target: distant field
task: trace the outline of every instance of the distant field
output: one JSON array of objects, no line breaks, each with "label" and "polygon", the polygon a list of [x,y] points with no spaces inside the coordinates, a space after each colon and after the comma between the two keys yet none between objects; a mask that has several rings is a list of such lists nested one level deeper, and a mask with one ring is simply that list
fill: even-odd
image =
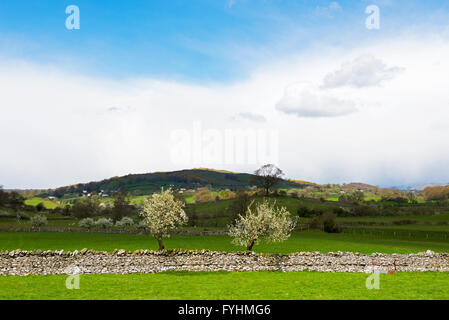
[{"label": "distant field", "polygon": [[[366,235],[348,234],[329,234],[319,231],[312,231],[294,232],[287,242],[271,244],[262,243],[254,247],[254,252],[277,253],[291,253],[301,251],[310,251],[331,252],[342,251],[359,252],[369,254],[376,252],[389,253],[415,253],[425,251],[429,249],[438,252],[449,252],[449,241],[438,241],[422,239],[417,240],[371,237]],[[48,250],[46,249],[58,250],[62,249],[71,251],[85,248],[110,251],[123,248],[128,250],[145,249],[157,250],[157,242],[150,235],[128,234],[75,233],[28,232],[0,232],[0,250],[10,250],[19,248],[23,250],[39,249]],[[187,236],[177,235],[165,240],[166,249],[182,248],[187,249],[207,249],[217,251],[240,251],[244,248],[232,245],[230,236]]]},{"label": "distant field", "polygon": [[[4,218],[0,219],[0,228],[31,228],[31,225],[30,220],[23,220],[17,221],[17,220],[13,218],[9,218],[7,219]],[[78,228],[78,221],[76,220],[66,220],[63,218],[58,218],[60,219],[48,220],[48,224],[44,227],[49,228]],[[35,215],[37,214],[29,214],[29,216]]]},{"label": "distant field", "polygon": [[32,206],[36,206],[40,203],[43,203],[44,207],[48,209],[53,209],[59,206],[59,204],[55,202],[47,200],[43,198],[38,197],[35,197],[25,200],[25,204],[28,205]]},{"label": "distant field", "polygon": [[339,217],[336,219],[340,222],[353,222],[357,221],[366,222],[391,222],[399,220],[407,220],[405,219],[413,220],[417,220],[418,222],[422,222],[426,221],[435,222],[444,221],[449,222],[449,213],[441,213],[443,214],[430,215],[426,215],[404,216],[391,216],[369,217]]},{"label": "distant field", "polygon": [[185,200],[187,204],[194,204],[195,202],[194,197],[192,196],[188,196],[190,197],[186,197]]},{"label": "distant field", "polygon": [[[345,207],[348,205],[330,201],[328,202],[322,202],[318,200],[310,199],[305,200],[297,198],[286,196],[281,196],[277,197],[270,197],[269,200],[275,202],[277,206],[282,207],[280,206],[286,207],[288,211],[294,215],[296,215],[297,211],[300,206],[306,206],[310,208],[320,208],[324,210],[341,206]],[[231,204],[233,200],[223,200],[214,202],[206,203],[200,203],[196,204],[191,208],[195,208],[196,213],[202,213],[209,214],[210,216],[221,213],[225,213],[227,209]],[[262,196],[258,196],[254,198],[255,204],[259,203],[266,198]],[[186,208],[189,210],[189,207]]]},{"label": "distant field", "polygon": [[[337,196],[333,195],[325,201],[321,201],[316,199],[301,199],[288,196],[269,197],[270,201],[275,201],[277,205],[286,207],[288,211],[295,215],[299,207],[307,207],[310,209],[320,209],[324,211],[331,211],[336,208],[342,207],[350,209],[355,205],[348,203],[344,203],[338,202]],[[226,215],[228,208],[234,200],[233,199],[216,201],[205,203],[195,203],[193,193],[185,193],[185,200],[187,204],[186,211],[190,211],[194,210],[198,214],[206,214],[208,218],[217,215]],[[339,221],[391,221],[401,219],[406,219],[410,218],[423,221],[449,221],[449,213],[436,215],[435,218],[423,215],[414,217],[396,215],[398,216],[365,217],[361,216],[357,217],[340,217]],[[43,198],[36,197],[26,200],[26,204],[35,206],[40,203],[44,203],[45,206],[50,209],[58,206],[62,206],[69,200],[75,200],[75,198],[70,199],[66,199],[60,204],[56,201],[50,201]],[[133,204],[142,205],[144,199],[148,196],[133,196],[129,198]],[[105,198],[99,200],[104,203],[113,203],[113,199],[109,197]],[[258,196],[254,198],[256,203],[260,202],[266,197]],[[449,210],[441,208],[443,213]],[[215,195],[219,194],[215,191]],[[407,204],[405,207],[409,207]]]},{"label": "distant field", "polygon": [[[352,217],[338,217],[337,221],[341,223],[354,223],[381,222],[391,224],[395,221],[404,220],[416,220],[417,224],[397,225],[345,225],[344,234],[332,235],[323,233],[317,238],[312,232],[307,235],[303,233],[293,235],[287,243],[281,246],[271,245],[262,245],[259,250],[266,252],[278,252],[275,250],[284,250],[282,252],[293,252],[299,249],[306,251],[313,250],[344,251],[358,251],[358,244],[363,243],[367,245],[359,250],[389,252],[404,248],[403,252],[407,252],[408,248],[423,250],[432,249],[436,251],[448,251],[449,233],[449,225],[437,224],[439,222],[449,222],[449,212],[432,215],[388,216],[368,217],[364,216]],[[222,200],[208,203],[188,204],[185,209],[190,218],[191,222],[185,229],[203,230],[225,230],[232,221],[232,214],[228,209],[233,200]],[[278,206],[285,206],[295,217],[298,207],[305,206],[312,208],[320,208],[325,212],[341,206],[352,206],[354,205],[330,201],[323,201],[311,199],[300,199],[287,196],[270,197],[270,201],[276,201]],[[181,238],[174,237],[166,242],[170,246],[192,249],[201,248],[210,248],[214,250],[235,250],[239,249],[230,244],[230,239],[221,240],[213,238],[201,241],[190,239],[181,240]],[[48,223],[44,228],[60,228],[81,229],[77,220],[53,213],[47,213]],[[10,216],[0,218],[0,228],[7,230],[26,228],[32,227],[29,219],[16,220],[14,212],[9,212]],[[132,196],[133,203],[141,204],[145,196]],[[35,197],[26,201],[37,204],[45,200]],[[309,218],[300,218],[300,226],[306,226]],[[265,198],[260,196],[255,198],[256,203],[261,201]],[[29,216],[36,215],[36,212],[25,212]],[[341,248],[333,244],[343,242]],[[56,205],[52,201],[47,201],[47,207],[51,204]],[[389,241],[388,245],[383,246],[382,241]],[[190,197],[189,203],[193,201],[192,195],[185,194]],[[101,201],[112,201],[109,197]],[[67,235],[67,239],[78,235]],[[137,213],[132,217],[137,221]],[[67,241],[61,240],[65,244],[70,245]],[[445,212],[446,208],[441,208],[441,212]],[[333,243],[327,243],[331,238]],[[397,246],[395,241],[400,241]],[[111,229],[119,229],[117,226]],[[90,247],[87,243],[84,247]]]},{"label": "distant field", "polygon": [[449,299],[448,274],[435,272],[413,273],[406,272],[388,275],[380,274],[380,289],[367,290],[366,285],[367,274],[359,273],[280,272],[254,272],[250,273],[212,272],[166,272],[157,274],[139,274],[117,275],[112,274],[94,275],[80,275],[80,290],[69,290],[65,288],[66,275],[11,277],[0,277],[0,300],[14,299],[21,300],[31,299],[46,300],[62,299],[66,300],[77,299],[129,299],[133,300],[180,299],[188,300],[193,299],[203,300],[212,299],[240,299],[244,300],[269,299],[277,300],[282,299],[335,299],[339,300],[356,299]]},{"label": "distant field", "polygon": [[[324,209],[329,207],[342,206],[348,206],[341,203],[337,203],[338,198],[334,197],[329,198],[327,203],[312,199],[305,200],[291,197],[289,196],[280,196],[278,197],[271,197],[270,200],[276,201],[279,206],[285,206],[290,212],[295,213],[300,205],[306,205],[312,208],[320,208]],[[186,195],[185,200],[187,204],[192,205],[194,204],[198,212],[223,212],[222,210],[226,208],[234,199],[214,201],[209,203],[195,203],[194,197],[191,193]],[[42,202],[47,209],[52,209],[62,205],[55,201],[50,201],[46,198],[34,197],[24,201],[28,205],[35,206]],[[130,196],[131,203],[141,205],[147,196]],[[113,203],[113,199],[110,197],[103,198],[99,200],[104,203]],[[80,198],[66,198],[62,202],[72,201]],[[265,197],[259,196],[256,201],[260,201]],[[212,192],[215,196],[219,195],[219,192]]]},{"label": "distant field", "polygon": [[449,232],[449,225],[437,225],[417,224],[410,224],[406,225],[399,225],[377,226],[370,226],[370,228],[379,228],[386,229],[397,230],[426,231],[432,231]]}]

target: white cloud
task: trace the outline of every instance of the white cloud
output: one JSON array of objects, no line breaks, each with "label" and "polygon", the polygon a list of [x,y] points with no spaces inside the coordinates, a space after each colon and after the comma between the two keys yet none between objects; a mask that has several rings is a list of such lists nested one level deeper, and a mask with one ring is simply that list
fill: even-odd
[{"label": "white cloud", "polygon": [[334,1],[331,1],[329,5],[324,7],[320,6],[317,6],[316,9],[316,13],[320,15],[324,15],[330,17],[332,17],[332,13],[338,12],[342,10],[342,8],[338,2]]},{"label": "white cloud", "polygon": [[243,120],[247,120],[257,122],[265,122],[267,121],[265,117],[262,115],[256,113],[248,112],[240,112],[232,117],[231,119],[235,121]]},{"label": "white cloud", "polygon": [[404,68],[396,67],[388,67],[382,60],[378,59],[371,55],[363,55],[352,61],[342,64],[341,68],[331,73],[327,74],[325,78],[324,77],[323,87],[328,88],[335,88],[345,86],[350,86],[358,88],[374,86],[377,86],[384,82],[393,78],[404,70]]},{"label": "white cloud", "polygon": [[331,11],[340,10],[342,9],[338,2],[333,1],[333,2],[330,3],[329,8]]},{"label": "white cloud", "polygon": [[302,117],[335,117],[347,115],[357,111],[356,104],[352,101],[340,99],[324,90],[305,84],[295,84],[287,87],[283,97],[276,105],[276,109],[287,114],[293,114]]}]

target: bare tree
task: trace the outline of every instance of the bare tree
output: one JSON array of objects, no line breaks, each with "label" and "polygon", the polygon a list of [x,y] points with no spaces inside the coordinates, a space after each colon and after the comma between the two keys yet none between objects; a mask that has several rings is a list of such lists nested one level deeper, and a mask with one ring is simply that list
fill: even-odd
[{"label": "bare tree", "polygon": [[261,188],[265,189],[265,193],[268,197],[270,189],[274,187],[282,178],[283,174],[282,170],[272,164],[266,164],[254,172],[255,175],[252,179],[252,183],[253,182]]}]

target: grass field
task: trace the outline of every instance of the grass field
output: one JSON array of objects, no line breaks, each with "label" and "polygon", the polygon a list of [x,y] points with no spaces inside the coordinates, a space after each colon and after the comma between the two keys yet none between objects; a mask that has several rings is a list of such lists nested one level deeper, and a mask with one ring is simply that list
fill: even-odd
[{"label": "grass field", "polygon": [[58,207],[59,205],[58,203],[38,197],[35,197],[25,200],[25,204],[28,205],[32,206],[36,206],[40,203],[43,203],[44,207],[48,209],[53,209]]},{"label": "grass field", "polygon": [[[65,218],[54,218],[50,219],[45,227],[50,228],[75,228],[82,229],[79,226],[78,221],[73,219],[69,220]],[[6,219],[2,218],[4,219],[0,219],[0,228],[31,228],[32,226],[30,220],[23,220],[17,221],[17,219],[11,218]],[[28,214],[31,217],[37,214]]]},{"label": "grass field", "polygon": [[365,217],[338,217],[336,221],[343,222],[358,222],[356,221],[365,222],[391,222],[399,220],[406,220],[404,219],[415,220],[419,223],[428,222],[437,222],[444,221],[449,222],[449,213],[440,213],[442,214],[428,215],[417,215],[399,216],[395,216]]},{"label": "grass field", "polygon": [[[358,273],[281,272],[280,272],[167,272],[155,274],[139,274],[117,275],[112,274],[80,275],[80,290],[69,290],[65,287],[66,275],[39,276],[33,275],[21,277],[0,276],[0,299],[12,300],[35,299],[186,299],[384,299],[449,299],[449,274],[436,272],[385,274],[380,274],[380,289],[368,290],[365,285],[368,274]],[[280,244],[260,244],[255,247],[255,252],[276,253],[290,253],[300,251],[349,251],[365,253],[381,252],[386,253],[404,253],[421,252],[429,249],[439,252],[449,252],[449,242],[417,241],[369,237],[355,234],[330,234],[314,230],[293,233],[289,240]],[[126,234],[22,232],[0,232],[0,250],[10,250],[19,248],[25,250],[37,249],[72,250],[86,248],[111,251],[115,249],[157,249],[157,242],[149,235]],[[177,248],[192,249],[207,249],[221,251],[235,251],[244,249],[232,245],[229,236],[183,236],[177,235],[165,240],[167,249]]]},{"label": "grass field", "polygon": [[407,225],[397,225],[375,226],[370,226],[370,228],[380,228],[394,230],[404,230],[423,231],[434,231],[445,232],[449,232],[449,225],[437,225],[415,224],[409,224]]},{"label": "grass field", "polygon": [[[364,286],[368,274],[301,272],[292,273],[272,272],[238,273],[216,272],[167,272],[158,274],[102,275],[81,275],[81,290],[68,290],[65,286],[66,276],[48,276],[0,277],[0,299],[449,299],[449,274],[436,272],[414,273],[400,273],[393,275],[380,275],[381,281],[380,290],[369,290]],[[296,232],[285,242],[278,244],[260,243],[253,248],[256,253],[291,253],[301,251],[318,251],[322,252],[349,251],[370,254],[375,252],[390,253],[415,253],[430,250],[438,252],[449,252],[449,226],[435,224],[441,221],[449,221],[449,213],[435,215],[382,217],[338,217],[339,222],[391,222],[405,219],[416,220],[417,224],[397,225],[385,225],[346,227],[348,233],[330,234],[316,230]],[[111,251],[115,249],[157,249],[157,241],[149,235],[135,234],[29,232],[0,232],[0,250],[24,249],[59,250],[79,250],[83,248]],[[233,246],[229,236],[187,236],[177,235],[164,240],[167,249],[207,249],[217,251],[241,251],[245,248]],[[196,204],[195,208],[200,222],[211,220],[226,224],[228,219],[223,213],[231,202],[226,200],[212,203]],[[49,219],[47,227],[78,228],[78,221],[56,214],[46,214]],[[13,217],[0,218],[0,228],[26,228],[30,226],[30,220],[18,220]],[[277,201],[293,210],[300,204],[300,200],[280,197]],[[327,205],[317,201],[308,201],[309,207],[321,207]],[[207,228],[214,229],[213,223],[208,223]],[[26,213],[31,217],[37,213]]]},{"label": "grass field", "polygon": [[449,278],[447,274],[437,272],[385,274],[380,274],[380,289],[367,290],[365,283],[368,275],[361,273],[280,272],[256,272],[248,273],[214,272],[167,272],[156,274],[139,274],[117,275],[110,274],[98,275],[80,275],[80,290],[68,290],[65,285],[66,275],[49,276],[0,277],[0,299],[113,299],[240,299],[244,300],[255,299],[449,299],[449,291],[447,287]]},{"label": "grass field", "polygon": [[[398,210],[393,213],[388,210],[387,215],[379,215],[383,212],[377,212],[378,216],[366,216],[362,215],[345,217],[339,216],[336,221],[343,223],[366,222],[381,222],[391,224],[395,221],[400,220],[416,220],[419,225],[434,224],[445,222],[449,223],[449,214],[446,207],[434,207],[431,203],[426,206],[418,205],[415,207],[408,205],[388,204]],[[223,200],[206,203],[195,203],[192,195],[189,191],[184,194],[188,203],[185,209],[190,218],[192,224],[199,228],[218,229],[225,229],[233,220],[235,212],[228,210],[234,200]],[[323,212],[328,212],[341,207],[349,211],[355,208],[354,204],[331,201],[322,201],[315,199],[301,199],[288,196],[278,196],[270,198],[271,201],[275,201],[278,206],[284,206],[295,216],[299,208],[306,207],[310,210],[315,210],[319,209]],[[70,228],[78,228],[78,221],[61,216],[61,212],[39,213],[45,215],[50,220],[47,227]],[[15,217],[11,217],[14,219],[0,219],[0,228],[30,228],[30,221],[16,221]],[[52,202],[42,198],[35,197],[27,200],[27,204],[36,205],[42,202],[48,207],[57,205],[57,202]],[[133,196],[131,199],[134,204],[141,205],[145,196]],[[446,229],[442,226],[432,229],[425,226],[419,230],[443,230]],[[110,204],[113,202],[112,198],[101,198],[101,201]],[[253,198],[256,203],[261,202],[265,197],[258,196]],[[29,216],[34,216],[37,212],[24,212]],[[302,222],[306,222],[309,218],[301,218]],[[55,221],[56,218],[64,218],[63,220]],[[411,229],[416,229],[420,227],[414,227]],[[137,212],[135,214],[137,218]]]},{"label": "grass field", "polygon": [[[262,243],[254,247],[254,252],[275,253],[291,253],[301,251],[313,251],[328,252],[345,251],[358,252],[370,254],[375,252],[390,253],[415,253],[425,251],[429,249],[438,252],[449,252],[449,241],[438,241],[389,239],[352,234],[330,234],[319,231],[313,230],[312,231],[294,232],[287,242],[270,244]],[[23,250],[39,249],[46,250],[78,250],[84,248],[111,251],[118,249],[134,250],[139,249],[157,249],[157,242],[151,237],[147,235],[133,234],[71,233],[32,232],[28,233],[20,232],[0,232],[0,250],[10,250],[19,248]],[[167,249],[181,248],[186,249],[206,249],[218,251],[238,251],[244,249],[231,244],[231,238],[227,236],[187,236],[177,235],[164,240]]]}]

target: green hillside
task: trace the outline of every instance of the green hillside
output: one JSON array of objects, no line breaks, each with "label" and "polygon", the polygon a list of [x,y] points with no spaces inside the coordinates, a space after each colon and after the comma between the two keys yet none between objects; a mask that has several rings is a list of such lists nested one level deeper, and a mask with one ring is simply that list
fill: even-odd
[{"label": "green hillside", "polygon": [[[248,188],[252,185],[251,180],[252,174],[242,173],[237,173],[205,169],[192,169],[170,172],[158,172],[142,174],[132,174],[120,177],[115,177],[95,182],[83,183],[59,188],[49,191],[42,195],[49,195],[58,197],[62,197],[66,195],[80,194],[84,191],[90,193],[103,191],[106,193],[111,193],[119,190],[129,192],[135,195],[144,195],[159,191],[161,187],[178,189],[182,188],[191,189],[208,186],[213,189],[226,189],[235,190]],[[306,186],[306,184],[287,180],[282,180],[278,185],[279,188],[300,188]]]}]

